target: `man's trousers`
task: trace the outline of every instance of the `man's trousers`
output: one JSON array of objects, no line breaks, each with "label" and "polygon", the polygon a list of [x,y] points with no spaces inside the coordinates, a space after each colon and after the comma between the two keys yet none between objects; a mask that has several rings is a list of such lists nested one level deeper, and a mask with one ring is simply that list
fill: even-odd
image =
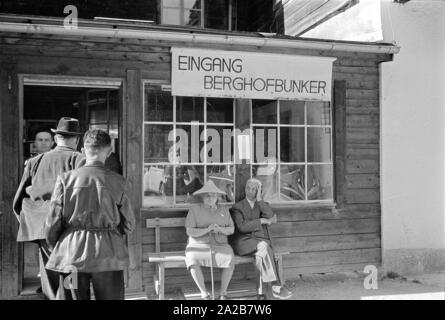
[{"label": "man's trousers", "polygon": [[124,300],[124,274],[122,269],[118,271],[95,272],[89,273],[82,272],[67,274],[60,273],[60,285],[58,299],[65,300],[90,300],[91,298],[90,285],[92,284],[95,300]]},{"label": "man's trousers", "polygon": [[39,248],[39,267],[42,292],[47,299],[53,300],[56,298],[57,292],[59,285],[59,273],[45,268],[46,263],[47,263],[51,253],[51,251],[46,241],[47,240],[36,240]]}]

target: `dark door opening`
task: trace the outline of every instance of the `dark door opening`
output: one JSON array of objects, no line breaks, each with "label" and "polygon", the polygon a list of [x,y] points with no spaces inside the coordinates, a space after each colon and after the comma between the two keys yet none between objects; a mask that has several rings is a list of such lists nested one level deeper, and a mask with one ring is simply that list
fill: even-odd
[{"label": "dark door opening", "polygon": [[[51,128],[56,128],[58,120],[62,117],[73,117],[79,120],[82,132],[91,129],[102,129],[109,133],[112,139],[113,154],[107,161],[107,167],[122,174],[121,159],[121,146],[119,137],[121,129],[120,104],[120,89],[113,89],[74,87],[25,85],[23,92],[23,163],[43,150],[42,144],[36,146],[36,134],[42,131],[50,132]],[[37,245],[33,243],[24,243],[23,250],[21,275],[22,279],[22,294],[33,294],[40,285],[39,272],[39,261]],[[81,151],[82,139],[77,150]]]}]

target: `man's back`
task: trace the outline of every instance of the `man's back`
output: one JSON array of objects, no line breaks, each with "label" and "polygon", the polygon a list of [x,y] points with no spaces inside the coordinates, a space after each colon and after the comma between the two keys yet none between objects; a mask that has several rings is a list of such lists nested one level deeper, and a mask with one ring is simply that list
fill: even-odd
[{"label": "man's back", "polygon": [[123,235],[132,231],[135,226],[135,220],[133,212],[125,191],[126,187],[126,182],[124,177],[104,167],[103,162],[93,161],[76,170],[70,171],[58,178],[51,201],[50,213],[47,222],[46,238],[51,245],[55,247],[45,268],[60,272],[68,272],[71,267],[75,267],[79,272],[100,272],[122,270],[128,266],[128,252]]},{"label": "man's back", "polygon": [[124,194],[126,181],[124,177],[110,170],[105,168],[102,163],[87,163],[84,167],[68,172],[63,177],[62,181],[64,185],[64,209],[63,218],[68,227],[100,228],[109,227],[116,227],[120,221],[118,206],[121,202]]},{"label": "man's back", "polygon": [[84,158],[82,154],[71,148],[59,146],[48,152],[39,155],[28,160],[20,183],[13,202],[13,209],[20,224],[19,230],[17,236],[17,241],[33,241],[43,239],[43,229],[47,214],[50,200],[58,175],[81,166],[84,162]]},{"label": "man's back", "polygon": [[30,159],[30,168],[32,173],[31,184],[31,188],[27,189],[32,200],[48,200],[50,199],[58,176],[68,171],[76,169],[84,163],[84,158],[82,154],[68,147],[56,147],[56,148],[43,154]]}]

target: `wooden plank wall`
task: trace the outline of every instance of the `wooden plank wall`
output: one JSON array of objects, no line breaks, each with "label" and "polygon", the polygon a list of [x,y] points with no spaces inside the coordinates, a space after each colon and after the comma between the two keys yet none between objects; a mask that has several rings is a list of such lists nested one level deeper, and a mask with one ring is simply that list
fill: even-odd
[{"label": "wooden plank wall", "polygon": [[[344,81],[345,89],[344,97],[345,127],[343,146],[344,182],[342,186],[342,207],[337,211],[328,206],[290,207],[277,209],[278,223],[271,228],[276,248],[292,252],[284,258],[284,273],[287,278],[294,278],[303,273],[358,270],[368,263],[380,264],[381,248],[380,236],[379,143],[379,62],[390,60],[390,55],[362,53],[334,52],[294,49],[270,48],[267,52],[322,56],[337,56],[333,69],[333,80]],[[155,41],[86,37],[74,40],[68,36],[0,34],[0,62],[16,62],[18,73],[32,73],[126,78],[126,69],[139,70],[141,79],[170,80],[170,46],[175,45],[191,47],[192,43],[170,43]],[[147,292],[152,292],[154,268],[147,261],[147,252],[154,251],[154,231],[143,228],[143,219],[158,216],[164,217],[185,216],[186,212],[182,210],[148,210],[141,214],[142,264],[136,272],[140,271]],[[183,228],[163,230],[161,250],[183,249],[187,240]],[[166,281],[177,286],[192,280],[185,270],[167,270]],[[212,45],[207,48],[218,49],[256,51],[266,52],[266,50],[255,47]],[[239,265],[233,279],[252,275],[253,268],[249,265]],[[127,164],[133,163],[137,167],[131,168],[132,172],[143,171],[138,152],[134,155],[128,154]],[[141,190],[141,179],[134,179],[134,190]],[[6,193],[10,197],[18,182],[13,182]],[[134,142],[138,133],[129,131],[132,137],[126,137]],[[134,207],[138,210],[141,203],[135,203]],[[134,74],[127,80],[135,81]]]},{"label": "wooden plank wall", "polygon": [[18,228],[17,219],[10,210],[17,185],[18,178],[20,167],[17,157],[13,156],[19,153],[19,131],[18,110],[17,106],[18,100],[16,66],[13,64],[0,63],[0,109],[2,122],[1,127],[2,144],[0,157],[2,157],[2,188],[3,202],[0,209],[3,213],[1,217],[0,244],[2,281],[0,289],[0,297],[11,296],[17,295],[19,284],[18,273],[19,263],[18,259],[19,247],[15,240]]}]

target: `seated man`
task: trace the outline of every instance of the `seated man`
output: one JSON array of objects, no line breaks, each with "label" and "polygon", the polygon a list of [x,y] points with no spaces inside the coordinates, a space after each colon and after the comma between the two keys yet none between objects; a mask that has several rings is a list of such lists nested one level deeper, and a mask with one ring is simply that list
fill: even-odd
[{"label": "seated man", "polygon": [[265,299],[265,296],[261,293],[262,282],[272,283],[272,293],[274,297],[282,299],[290,298],[292,294],[287,289],[283,287],[279,278],[267,226],[276,222],[276,217],[268,203],[261,200],[261,182],[256,179],[249,179],[246,184],[245,190],[246,198],[235,204],[232,208],[232,216],[235,226],[235,233],[232,239],[232,245],[236,254],[243,256],[254,254],[256,259],[256,267],[260,276],[260,283],[258,295],[258,299]]}]

